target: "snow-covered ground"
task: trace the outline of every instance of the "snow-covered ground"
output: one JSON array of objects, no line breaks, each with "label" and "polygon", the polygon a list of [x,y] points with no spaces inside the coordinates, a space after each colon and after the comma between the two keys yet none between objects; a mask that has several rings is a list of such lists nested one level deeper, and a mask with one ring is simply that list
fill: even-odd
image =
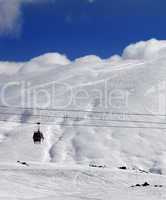
[{"label": "snow-covered ground", "polygon": [[[91,168],[83,166],[58,166],[55,164],[48,165],[44,164],[40,165],[32,163],[31,162],[29,167],[16,165],[4,164],[0,166],[0,199],[7,200],[56,200],[54,199],[61,200],[84,200],[119,200],[123,199],[130,200],[164,200],[166,197],[166,178],[165,176],[149,174],[131,171],[125,171],[117,169],[99,169]],[[143,187],[131,187],[137,184],[142,184],[147,181],[151,186]]]},{"label": "snow-covered ground", "polygon": [[[152,39],[146,42],[141,42],[128,46],[124,51],[122,56],[115,55],[108,59],[102,59],[96,56],[88,56],[71,61],[64,56],[56,53],[46,54],[33,59],[28,62],[20,63],[0,62],[0,136],[0,186],[0,199],[102,199],[133,199],[165,199],[166,171],[166,115],[166,42]],[[34,123],[41,120],[41,129],[45,137],[44,143],[40,145],[33,145],[32,135],[36,127]],[[146,180],[150,183],[149,187],[138,187],[131,188],[130,186],[138,183],[143,184]],[[89,164],[106,165],[105,169],[88,168]],[[40,108],[48,108],[48,110],[34,109],[22,109],[18,107],[29,107],[36,108],[36,105]],[[29,167],[19,165],[18,160],[30,163]],[[117,169],[122,166],[127,166],[128,171]],[[9,104],[9,108],[2,107],[5,102]],[[140,173],[139,169],[144,170],[149,173]],[[160,188],[154,186],[155,184],[164,186]]]}]

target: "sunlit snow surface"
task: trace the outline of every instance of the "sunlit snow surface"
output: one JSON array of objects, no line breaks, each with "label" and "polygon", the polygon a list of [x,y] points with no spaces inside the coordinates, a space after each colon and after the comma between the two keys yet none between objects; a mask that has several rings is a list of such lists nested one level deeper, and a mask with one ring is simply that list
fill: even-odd
[{"label": "sunlit snow surface", "polygon": [[[0,166],[0,177],[1,175],[0,184],[0,199],[7,200],[56,200],[54,199],[61,200],[65,199],[68,200],[83,200],[81,199],[92,200],[119,200],[123,199],[130,200],[151,200],[166,199],[166,187],[154,187],[155,184],[162,185],[166,184],[166,180],[165,176],[156,175],[139,173],[132,171],[125,171],[114,169],[98,169],[90,168],[83,166],[62,166],[38,164],[30,163],[30,167],[21,167],[16,165],[4,164]],[[146,180],[151,186],[143,187],[131,187],[132,185],[144,183]]]},{"label": "sunlit snow surface", "polygon": [[[68,109],[120,113],[120,115],[104,115],[88,112],[60,112],[50,111],[35,112],[13,108],[5,109],[1,107],[0,114],[0,119],[7,122],[0,122],[0,199],[69,199],[114,199],[118,200],[125,199],[165,199],[164,195],[166,181],[165,177],[166,171],[166,133],[165,116],[158,116],[158,114],[166,114],[166,42],[154,40],[137,43],[126,48],[122,56],[114,56],[108,59],[101,59],[96,56],[87,56],[70,62],[65,55],[56,54],[46,54],[33,59],[25,63],[18,63],[0,62],[0,76],[1,106],[4,99],[2,99],[4,86],[11,83],[20,83],[26,87],[20,88],[17,84],[6,89],[5,99],[11,106],[21,106],[21,97],[24,93],[29,94],[28,102],[30,107],[34,107],[34,98],[31,92],[43,90],[50,94],[55,105],[48,104],[48,107]],[[34,145],[32,139],[33,130],[36,130],[36,125],[27,123],[41,121],[41,128],[46,140],[40,145]],[[151,186],[144,188],[130,188],[131,185],[144,182],[149,181]],[[94,169],[87,167],[92,163],[99,165],[106,165],[105,169]],[[46,96],[40,96],[38,104],[43,105],[48,102]],[[17,160],[30,163],[29,167],[18,165]],[[128,166],[128,171],[117,170],[121,166]],[[140,169],[149,172],[148,174],[138,172],[132,169]],[[151,114],[149,115],[127,115],[123,113]],[[163,188],[154,188],[153,184],[162,184]],[[51,115],[61,117],[40,117],[40,115]],[[22,123],[12,123],[18,120]],[[89,95],[85,100],[85,93]],[[73,117],[67,120],[66,116]],[[62,124],[71,124],[67,127]],[[129,126],[138,128],[125,128]],[[73,98],[71,102],[71,90]],[[107,97],[111,94],[111,100]],[[100,127],[90,126],[86,125],[95,125]],[[98,120],[107,119],[108,121]],[[9,113],[18,113],[14,115]]]}]

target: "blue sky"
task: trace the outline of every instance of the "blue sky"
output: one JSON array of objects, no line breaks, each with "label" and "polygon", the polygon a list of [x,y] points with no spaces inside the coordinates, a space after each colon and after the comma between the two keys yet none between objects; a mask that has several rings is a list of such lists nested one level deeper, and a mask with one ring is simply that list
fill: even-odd
[{"label": "blue sky", "polygon": [[[103,58],[109,57],[113,54],[120,54],[125,47],[131,43],[152,38],[162,39],[166,39],[166,16],[165,14],[166,2],[162,0],[153,1],[151,0],[96,0],[92,1],[88,0],[39,0],[35,3],[29,2],[32,0],[12,0],[18,2],[11,7],[11,4],[4,7],[0,1],[0,13],[5,7],[8,12],[6,13],[8,21],[3,20],[4,16],[0,14],[0,60],[15,61],[25,61],[42,54],[49,52],[58,52],[67,55],[71,60],[85,55],[94,54]],[[11,12],[7,9],[10,5]],[[28,1],[22,3],[19,1]],[[9,0],[1,0],[2,2]],[[9,23],[8,26],[4,22]]]}]

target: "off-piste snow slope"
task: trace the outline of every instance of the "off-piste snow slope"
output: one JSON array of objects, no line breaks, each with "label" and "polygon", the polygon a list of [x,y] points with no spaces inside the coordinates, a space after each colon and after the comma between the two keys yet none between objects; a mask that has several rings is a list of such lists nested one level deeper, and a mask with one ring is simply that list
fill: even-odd
[{"label": "off-piste snow slope", "polygon": [[[0,62],[0,90],[1,94],[0,109],[0,186],[0,199],[20,199],[38,199],[43,200],[58,199],[73,199],[114,200],[129,199],[133,200],[166,199],[166,115],[166,41],[160,41],[153,39],[145,42],[141,42],[128,46],[121,56],[115,55],[108,59],[102,59],[96,56],[87,56],[71,61],[65,56],[55,53],[49,53],[22,63]],[[41,129],[45,137],[44,142],[40,145],[34,145],[32,139],[33,132],[36,128],[35,122],[41,121]],[[146,187],[131,187],[132,185],[141,184],[147,181],[151,185]],[[120,166],[126,166],[127,170],[119,170]],[[100,166],[105,166],[105,168],[97,168],[88,166]],[[28,166],[17,162],[17,161],[26,162]],[[161,186],[163,187],[154,187],[154,185]]]}]

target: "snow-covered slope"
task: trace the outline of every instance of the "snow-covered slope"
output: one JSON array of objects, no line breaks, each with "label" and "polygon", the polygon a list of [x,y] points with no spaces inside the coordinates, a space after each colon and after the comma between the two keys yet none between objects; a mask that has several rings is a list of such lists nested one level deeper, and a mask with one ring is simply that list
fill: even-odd
[{"label": "snow-covered slope", "polygon": [[[0,166],[0,185],[1,183],[0,192],[0,199],[7,200],[68,200],[80,200],[84,199],[89,200],[89,199],[98,200],[105,200],[109,199],[114,200],[119,200],[123,199],[128,200],[163,200],[166,198],[165,191],[166,193],[165,183],[166,185],[166,180],[164,176],[128,171],[119,170],[115,169],[97,169],[85,167],[77,166],[69,166],[71,167],[48,165],[49,164],[38,165],[31,162],[29,167],[23,166],[5,164]],[[143,187],[131,187],[137,184],[142,184],[147,181],[151,186]]]},{"label": "snow-covered slope", "polygon": [[[122,56],[113,56],[108,59],[101,59],[95,56],[88,56],[71,61],[64,56],[57,54],[47,54],[34,59],[26,63],[7,63],[6,71],[3,70],[6,63],[1,63],[2,71],[0,67],[0,82],[1,98],[1,105],[4,105],[4,99],[11,106],[49,108],[49,111],[45,110],[40,111],[1,108],[0,113],[1,120],[5,118],[8,122],[2,122],[0,128],[0,162],[8,162],[20,160],[46,162],[51,162],[67,164],[87,164],[91,163],[104,164],[110,167],[116,167],[125,165],[132,169],[134,167],[156,172],[166,173],[166,132],[165,117],[157,114],[165,114],[166,109],[165,105],[166,73],[166,41],[152,40],[131,45],[125,49]],[[45,140],[43,144],[39,145],[34,145],[32,139],[32,135],[36,125],[25,123],[41,121],[43,124],[41,128],[45,136]],[[70,111],[68,112],[51,110],[50,108],[68,110],[83,110],[79,112]],[[21,116],[12,114],[4,115],[3,112],[22,114]],[[23,124],[13,123],[9,121],[18,121],[19,119]],[[90,112],[84,112],[84,110],[101,112],[102,113]],[[137,115],[129,115],[123,113],[137,113]],[[53,117],[41,117],[44,115],[55,116]],[[108,113],[103,116],[103,112],[110,112]],[[15,69],[11,73],[10,68]]]}]

